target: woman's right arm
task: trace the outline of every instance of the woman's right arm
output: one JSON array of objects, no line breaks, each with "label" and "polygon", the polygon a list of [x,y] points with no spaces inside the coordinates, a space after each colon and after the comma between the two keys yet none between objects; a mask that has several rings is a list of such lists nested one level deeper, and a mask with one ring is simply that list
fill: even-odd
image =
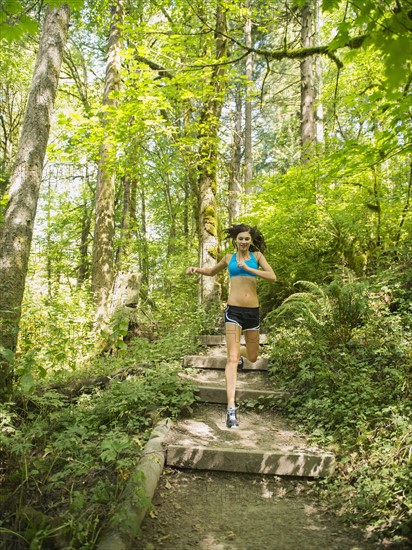
[{"label": "woman's right arm", "polygon": [[226,268],[228,264],[227,257],[231,255],[226,255],[215,265],[211,267],[194,267],[192,266],[187,268],[186,273],[188,275],[193,275],[197,273],[201,275],[214,276]]}]

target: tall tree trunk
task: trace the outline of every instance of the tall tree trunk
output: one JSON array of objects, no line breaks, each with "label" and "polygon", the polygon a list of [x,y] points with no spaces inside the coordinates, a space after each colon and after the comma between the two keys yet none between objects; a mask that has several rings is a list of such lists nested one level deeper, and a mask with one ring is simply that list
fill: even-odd
[{"label": "tall tree trunk", "polygon": [[47,215],[46,238],[46,248],[47,252],[46,261],[47,282],[48,288],[48,297],[52,298],[53,293],[52,288],[52,272],[51,237],[51,183],[51,179],[49,176],[48,180],[47,191]]},{"label": "tall tree trunk", "polygon": [[[87,200],[85,197],[82,211],[81,230],[79,250],[79,264],[77,274],[77,287],[79,288],[85,280],[89,279],[91,264],[89,254],[89,246],[90,232],[93,214],[93,207],[88,209],[87,204]],[[93,194],[93,190],[90,179],[92,177],[89,173],[89,167],[86,163],[85,183],[92,194]]]},{"label": "tall tree trunk", "polygon": [[[198,184],[198,176],[196,163],[191,160],[196,157],[196,153],[194,145],[186,145],[184,149],[186,160],[186,178],[190,199],[190,204],[192,212],[192,221],[193,219],[196,232],[200,242],[200,214],[199,216],[200,208],[200,196]],[[192,107],[188,102],[187,107],[184,112],[183,119],[183,137],[188,136],[193,139],[195,138],[195,133],[191,127]]]},{"label": "tall tree trunk", "polygon": [[145,190],[143,185],[140,190],[140,227],[141,227],[139,236],[140,248],[140,252],[139,256],[140,260],[141,282],[142,293],[147,293],[149,284],[149,257],[147,235],[146,206],[146,201]]},{"label": "tall tree trunk", "polygon": [[90,269],[88,253],[88,248],[89,236],[91,224],[91,213],[88,209],[86,203],[84,203],[82,210],[81,232],[79,250],[79,265],[77,273],[77,286],[80,287],[85,280],[89,277],[89,269]]},{"label": "tall tree trunk", "polygon": [[[199,217],[200,240],[199,245],[199,261],[202,266],[211,266],[216,263],[218,248],[216,199],[216,179],[218,152],[218,133],[219,123],[226,86],[226,76],[227,70],[224,65],[216,64],[212,71],[211,80],[212,93],[205,102],[200,119],[200,132],[199,191],[200,200]],[[226,16],[222,6],[218,1],[216,14],[215,55],[216,61],[227,56],[227,37]],[[216,300],[218,296],[218,285],[213,277],[201,277],[200,290],[201,302]]]},{"label": "tall tree trunk", "polygon": [[185,247],[187,248],[189,244],[189,212],[190,190],[190,186],[189,179],[187,175],[185,175],[183,180],[184,194],[183,220],[183,227]]},{"label": "tall tree trunk", "polygon": [[[320,55],[315,56],[315,92],[316,108],[315,113],[316,143],[320,144],[324,143],[324,126],[323,105],[321,101],[322,87],[322,59]],[[315,40],[316,46],[320,46],[320,34],[322,22],[320,0],[314,0],[314,8],[315,12],[314,17],[314,24]]]},{"label": "tall tree trunk", "polygon": [[376,233],[376,247],[379,248],[382,246],[382,240],[381,236],[382,230],[382,218],[381,197],[381,193],[380,184],[381,176],[376,172],[379,170],[379,166],[377,167],[372,167],[373,179],[374,184],[373,187],[374,200],[375,204],[368,206],[377,214]]},{"label": "tall tree trunk", "polygon": [[130,235],[137,230],[137,214],[136,210],[137,206],[137,190],[138,192],[137,184],[137,179],[134,177],[132,177],[130,185]]},{"label": "tall tree trunk", "polygon": [[[300,63],[301,79],[301,135],[302,157],[302,163],[308,163],[313,154],[313,148],[315,140],[314,92],[313,60],[312,56],[308,56]],[[301,12],[302,25],[301,30],[301,42],[303,48],[310,48],[313,44],[313,17],[312,0],[307,0]]]},{"label": "tall tree trunk", "polygon": [[[67,40],[70,10],[66,4],[62,6],[48,10],[44,22],[35,66],[18,148],[16,160],[11,179],[8,202],[0,235],[1,264],[0,269],[0,301],[1,323],[0,342],[1,346],[14,352],[16,348],[23,296],[38,199],[43,166],[49,135],[51,120],[65,46]],[[3,399],[12,391],[13,371],[9,363],[0,356],[0,378],[2,382],[0,393]]]},{"label": "tall tree trunk", "polygon": [[[245,128],[244,132],[245,148],[245,168],[244,179],[246,193],[248,190],[248,182],[252,179],[253,175],[252,139],[252,106],[251,91],[253,79],[253,54],[250,52],[246,58],[245,77],[246,75],[245,84],[246,97],[245,102]],[[245,27],[245,46],[251,48],[252,46],[252,21],[249,13],[246,18]],[[249,2],[247,2],[245,6],[249,7]]]},{"label": "tall tree trunk", "polygon": [[121,271],[124,268],[125,258],[127,256],[130,242],[130,230],[131,196],[131,182],[129,176],[122,176],[123,190],[123,206],[120,233],[120,242],[116,252],[116,265],[117,271]]},{"label": "tall tree trunk", "polygon": [[232,115],[231,136],[231,154],[229,174],[228,205],[229,223],[231,224],[236,220],[238,220],[241,212],[241,194],[242,190],[241,173],[242,143],[242,109],[243,105],[240,87],[236,85],[235,90],[235,108]]},{"label": "tall tree trunk", "polygon": [[[407,192],[406,200],[401,216],[395,241],[395,246],[397,250],[399,246],[402,233],[402,229],[406,219],[407,215],[410,210],[412,191],[412,159],[409,164],[409,172]],[[398,249],[395,253],[398,254]]]},{"label": "tall tree trunk", "polygon": [[[92,282],[96,311],[96,326],[102,328],[106,322],[114,276],[114,245],[115,219],[115,176],[113,165],[115,151],[109,136],[108,127],[111,114],[104,113],[103,125],[106,129],[106,135],[101,147],[96,190],[95,221],[93,259]],[[106,107],[116,107],[117,103],[116,96],[120,88],[121,48],[121,29],[124,17],[124,0],[115,0],[112,9],[111,25],[108,46],[103,104]]]},{"label": "tall tree trunk", "polygon": [[168,213],[169,217],[170,228],[168,238],[167,253],[167,257],[170,257],[176,249],[176,236],[177,232],[176,227],[176,214],[173,207],[171,189],[170,191],[169,179],[167,174],[164,179],[165,188],[164,189],[167,208]]}]

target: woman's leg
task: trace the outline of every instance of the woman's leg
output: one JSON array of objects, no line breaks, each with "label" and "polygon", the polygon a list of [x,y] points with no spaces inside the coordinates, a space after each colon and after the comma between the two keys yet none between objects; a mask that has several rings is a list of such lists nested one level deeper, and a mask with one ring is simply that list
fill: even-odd
[{"label": "woman's leg", "polygon": [[244,331],[245,340],[246,346],[245,353],[242,352],[244,348],[241,348],[240,353],[246,357],[250,362],[254,363],[257,359],[259,354],[259,350],[260,336],[259,329],[255,330],[248,330]]},{"label": "woman's leg", "polygon": [[228,408],[235,408],[235,397],[237,377],[237,367],[240,354],[240,345],[241,327],[235,324],[226,323],[225,328],[226,334],[227,356],[227,362],[225,372],[226,381],[227,403]]}]

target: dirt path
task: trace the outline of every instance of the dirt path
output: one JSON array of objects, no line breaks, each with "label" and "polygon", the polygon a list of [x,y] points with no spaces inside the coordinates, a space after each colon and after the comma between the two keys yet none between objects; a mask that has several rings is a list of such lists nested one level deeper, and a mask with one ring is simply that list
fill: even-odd
[{"label": "dirt path", "polygon": [[153,501],[153,511],[147,515],[142,526],[142,534],[133,547],[137,550],[155,550],[166,548],[173,550],[325,550],[367,550],[387,548],[376,543],[366,541],[361,532],[346,526],[335,517],[322,510],[311,491],[314,482],[282,479],[278,477],[219,472],[198,472],[167,469],[162,477]]}]

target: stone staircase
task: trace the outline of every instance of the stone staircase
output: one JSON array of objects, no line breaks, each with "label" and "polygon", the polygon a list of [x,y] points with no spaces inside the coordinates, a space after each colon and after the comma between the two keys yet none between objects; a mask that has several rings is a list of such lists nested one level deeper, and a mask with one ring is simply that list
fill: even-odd
[{"label": "stone staircase", "polygon": [[[333,454],[308,444],[305,437],[293,430],[279,414],[269,410],[261,410],[257,407],[246,407],[245,401],[259,404],[262,400],[279,401],[289,398],[286,393],[274,388],[268,376],[268,360],[263,357],[253,364],[245,360],[243,370],[238,373],[236,400],[240,407],[238,416],[240,424],[238,428],[227,429],[226,424],[226,396],[224,371],[226,363],[226,353],[223,336],[202,336],[202,343],[209,348],[207,355],[189,356],[184,357],[182,376],[191,379],[197,385],[199,402],[190,418],[182,419],[175,424],[166,441],[166,464],[173,467],[208,470],[214,470],[299,477],[322,477],[333,473],[335,459]],[[261,335],[261,344],[265,344],[265,335]]]}]

